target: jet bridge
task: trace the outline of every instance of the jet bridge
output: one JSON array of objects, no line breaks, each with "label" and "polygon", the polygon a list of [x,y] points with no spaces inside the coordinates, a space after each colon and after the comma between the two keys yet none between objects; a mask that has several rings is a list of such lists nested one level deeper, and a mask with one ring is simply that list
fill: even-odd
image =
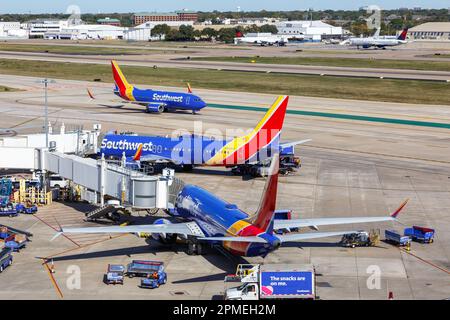
[{"label": "jet bridge", "polygon": [[137,209],[152,209],[156,208],[167,209],[168,205],[168,191],[173,181],[173,177],[169,176],[148,176],[136,171],[131,170],[117,165],[107,163],[105,159],[97,160],[86,158],[55,152],[49,152],[45,150],[41,150],[41,169],[50,172],[55,173],[66,179],[73,181],[74,183],[100,195],[100,205],[104,206],[103,200],[105,195],[107,195],[120,200],[124,206],[130,206]]}]

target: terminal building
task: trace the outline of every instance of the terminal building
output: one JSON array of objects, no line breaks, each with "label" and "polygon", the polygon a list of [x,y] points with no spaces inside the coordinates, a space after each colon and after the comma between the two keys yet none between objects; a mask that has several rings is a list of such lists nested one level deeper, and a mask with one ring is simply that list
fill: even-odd
[{"label": "terminal building", "polygon": [[37,19],[27,22],[24,24],[28,30],[29,38],[44,38],[45,33],[57,33],[61,32],[62,28],[69,26],[69,20],[53,20],[41,19]]},{"label": "terminal building", "polygon": [[320,41],[324,39],[337,38],[341,38],[343,34],[343,27],[336,27],[318,20],[316,21],[305,21],[284,21],[276,23],[279,35],[287,35],[292,36],[292,38],[308,39],[312,39],[314,41]]},{"label": "terminal building", "polygon": [[112,40],[123,39],[126,28],[109,25],[79,25],[69,26],[61,28],[58,32],[53,32],[49,31],[44,34],[44,39],[76,40],[86,40],[90,39],[97,40]]},{"label": "terminal building", "polygon": [[450,41],[450,22],[428,22],[411,28],[408,32],[409,39],[414,40],[439,40]]}]

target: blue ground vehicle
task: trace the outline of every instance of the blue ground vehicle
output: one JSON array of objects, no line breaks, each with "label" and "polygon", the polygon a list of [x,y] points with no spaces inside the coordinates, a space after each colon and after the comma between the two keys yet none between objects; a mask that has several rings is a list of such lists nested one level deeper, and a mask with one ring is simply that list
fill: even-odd
[{"label": "blue ground vehicle", "polygon": [[33,214],[37,212],[38,210],[37,206],[35,205],[28,207],[22,204],[16,204],[15,208],[17,212],[22,213],[29,214]]},{"label": "blue ground vehicle", "polygon": [[123,285],[125,268],[123,265],[117,265],[109,264],[108,266],[108,270],[105,279],[105,283],[108,284],[119,284]]},{"label": "blue ground vehicle", "polygon": [[20,242],[14,241],[16,240],[12,240],[5,243],[5,248],[11,249],[11,250],[15,252],[19,252],[22,249],[26,247],[26,241]]},{"label": "blue ground vehicle", "polygon": [[7,248],[3,248],[0,252],[0,273],[4,271],[5,268],[12,265],[13,261],[12,252],[11,250]]},{"label": "blue ground vehicle", "polygon": [[411,242],[411,238],[408,236],[403,236],[398,232],[394,230],[385,230],[385,240],[395,244],[399,246],[409,246]]},{"label": "blue ground vehicle", "polygon": [[141,287],[150,288],[154,288],[159,287],[160,284],[165,284],[167,281],[167,275],[164,270],[164,263],[159,261],[152,261],[134,260],[127,266],[127,275],[131,278],[135,276],[139,276],[144,277],[146,281],[141,282]]},{"label": "blue ground vehicle", "polygon": [[405,228],[404,231],[404,235],[410,237],[414,240],[420,242],[427,243],[431,243],[434,241],[434,237],[435,231],[434,229],[416,226],[411,227],[413,228]]},{"label": "blue ground vehicle", "polygon": [[0,207],[0,216],[15,217],[19,215],[19,213],[13,206],[9,205],[5,207]]}]

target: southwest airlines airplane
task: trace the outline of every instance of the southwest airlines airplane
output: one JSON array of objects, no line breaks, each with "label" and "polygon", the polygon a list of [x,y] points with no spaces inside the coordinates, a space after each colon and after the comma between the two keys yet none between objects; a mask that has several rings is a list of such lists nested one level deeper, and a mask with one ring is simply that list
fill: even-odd
[{"label": "southwest airlines airplane", "polygon": [[188,246],[188,254],[201,254],[203,245],[207,244],[226,249],[234,255],[250,257],[259,256],[263,257],[276,250],[284,243],[300,241],[355,233],[355,231],[292,233],[279,234],[275,231],[293,228],[313,228],[317,230],[318,226],[361,223],[388,221],[395,221],[399,213],[406,206],[407,200],[390,216],[372,217],[318,218],[304,219],[279,219],[276,208],[278,180],[279,154],[274,154],[268,177],[259,207],[255,213],[250,215],[234,205],[223,200],[206,190],[194,185],[184,185],[177,195],[173,208],[168,213],[173,217],[178,218],[178,222],[174,223],[164,218],[157,220],[152,225],[118,226],[83,228],[72,228],[62,229],[55,235],[53,239],[62,234],[79,234],[102,233],[110,234],[125,233],[135,234],[140,237],[151,234],[153,238],[163,243],[175,243],[178,237],[187,240]]},{"label": "southwest airlines airplane", "polygon": [[144,162],[165,161],[186,167],[194,165],[207,166],[226,166],[230,167],[245,164],[251,164],[271,158],[273,154],[291,150],[296,145],[311,141],[305,140],[280,144],[279,141],[284,121],[289,98],[288,96],[279,96],[256,127],[249,134],[231,139],[215,139],[210,137],[191,135],[185,135],[174,137],[123,135],[107,134],[102,141],[100,153],[108,157],[122,158],[123,154],[128,158],[133,157],[140,148],[139,161]]},{"label": "southwest airlines airplane", "polygon": [[[198,96],[193,94],[190,85],[188,85],[188,93],[183,93],[164,91],[158,91],[149,89],[141,90],[129,84],[123,73],[118,65],[115,61],[111,61],[113,77],[115,82],[114,94],[118,96],[127,103],[132,103],[142,105],[146,107],[146,112],[151,113],[161,113],[165,111],[184,110],[190,111],[194,114],[205,107],[206,107],[206,103]],[[95,99],[95,98],[88,88],[88,93],[91,99]]]}]

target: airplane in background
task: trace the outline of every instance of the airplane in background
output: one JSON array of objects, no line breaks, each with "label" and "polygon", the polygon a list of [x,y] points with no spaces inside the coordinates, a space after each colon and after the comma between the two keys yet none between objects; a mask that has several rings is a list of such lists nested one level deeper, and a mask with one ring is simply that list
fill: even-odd
[{"label": "airplane in background", "polygon": [[408,28],[405,28],[398,37],[390,37],[388,36],[380,37],[380,28],[378,28],[374,35],[370,37],[357,38],[357,37],[350,38],[340,43],[342,45],[346,45],[355,46],[359,49],[361,47],[365,49],[372,47],[386,49],[386,47],[398,46],[398,45],[407,43],[406,36],[407,36]]},{"label": "airplane in background", "polygon": [[280,46],[285,46],[289,42],[288,37],[289,36],[274,35],[270,33],[251,33],[244,35],[238,31],[234,40],[236,44],[244,43],[245,44],[257,44],[263,46],[275,46],[273,45]]},{"label": "airplane in background", "polygon": [[142,148],[140,162],[155,162],[160,161],[169,162],[182,166],[187,169],[191,169],[193,165],[206,166],[222,166],[231,167],[260,162],[271,158],[272,154],[278,153],[293,152],[294,146],[311,141],[310,139],[279,144],[279,141],[284,122],[289,97],[280,95],[256,127],[247,135],[227,140],[195,135],[184,135],[172,137],[106,134],[101,144],[100,154],[110,158],[121,158],[124,152],[126,157],[132,157],[138,148]]},{"label": "airplane in background", "polygon": [[169,210],[169,215],[181,221],[174,223],[164,218],[160,218],[150,225],[118,226],[83,228],[61,228],[52,240],[63,234],[121,234],[130,233],[142,237],[151,234],[152,238],[166,244],[174,244],[178,238],[187,240],[188,246],[188,254],[202,254],[204,245],[211,245],[221,251],[225,249],[232,254],[238,256],[252,257],[259,256],[264,257],[286,243],[336,236],[355,233],[355,231],[315,232],[303,233],[277,233],[278,230],[287,230],[295,228],[311,228],[317,230],[319,226],[389,221],[396,221],[398,215],[408,202],[406,200],[391,216],[371,217],[318,218],[302,219],[277,219],[276,201],[277,197],[279,168],[279,154],[274,154],[270,168],[270,171],[258,209],[254,214],[250,215],[240,209],[236,205],[224,201],[208,191],[195,185],[183,185],[177,195],[173,208]]},{"label": "airplane in background", "polygon": [[[111,61],[113,77],[115,84],[114,94],[123,99],[125,103],[130,103],[142,105],[146,107],[146,112],[151,113],[161,113],[165,111],[185,110],[190,111],[194,114],[208,105],[198,96],[192,93],[192,89],[188,83],[188,92],[184,93],[164,91],[160,91],[149,89],[139,89],[129,84],[123,73],[118,65],[115,61]],[[88,89],[88,94],[91,99],[95,100],[93,93]]]}]

